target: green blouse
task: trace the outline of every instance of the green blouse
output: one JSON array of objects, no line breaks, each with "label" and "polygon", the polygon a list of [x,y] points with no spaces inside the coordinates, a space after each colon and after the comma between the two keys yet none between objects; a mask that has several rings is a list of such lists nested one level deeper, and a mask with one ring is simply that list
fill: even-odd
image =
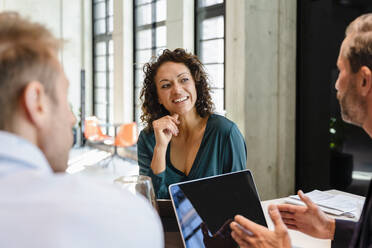
[{"label": "green blouse", "polygon": [[158,199],[169,198],[168,186],[175,183],[237,171],[246,169],[246,145],[243,137],[235,123],[220,115],[212,114],[208,119],[204,135],[190,172],[186,175],[171,164],[170,157],[170,142],[166,153],[166,170],[157,175],[153,174],[151,167],[153,152],[156,142],[154,132],[141,131],[138,142],[138,162],[140,169],[140,175],[145,175],[151,177],[155,190],[155,194]]}]

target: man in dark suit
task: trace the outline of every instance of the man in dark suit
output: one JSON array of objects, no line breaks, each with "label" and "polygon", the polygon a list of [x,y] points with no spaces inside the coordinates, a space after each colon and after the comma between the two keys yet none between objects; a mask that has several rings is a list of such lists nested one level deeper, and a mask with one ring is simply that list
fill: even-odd
[{"label": "man in dark suit", "polygon": [[[269,206],[269,213],[275,227],[275,231],[271,231],[241,216],[236,216],[234,222],[231,223],[232,232],[232,236],[241,247],[292,247],[288,233],[287,228],[297,230],[317,238],[332,239],[332,247],[372,247],[372,200],[370,199],[372,194],[372,183],[371,181],[368,193],[359,222],[355,222],[342,220],[336,220],[326,215],[301,191],[297,194],[307,206],[297,206],[285,204],[276,206]],[[372,14],[367,14],[359,17],[352,22],[346,29],[346,35],[341,47],[339,56],[337,62],[337,66],[340,72],[336,83],[337,97],[340,103],[343,120],[361,127],[372,137]]]}]

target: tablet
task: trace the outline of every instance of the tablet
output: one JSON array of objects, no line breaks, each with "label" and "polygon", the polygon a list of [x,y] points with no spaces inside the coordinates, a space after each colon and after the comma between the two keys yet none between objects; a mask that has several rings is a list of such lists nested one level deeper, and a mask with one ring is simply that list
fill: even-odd
[{"label": "tablet", "polygon": [[[202,247],[236,247],[231,238],[230,234],[230,230],[227,224],[225,228],[220,229],[227,223],[233,219],[235,215],[239,214],[263,226],[267,225],[260,201],[251,172],[247,170],[236,172],[194,180],[170,185],[169,190],[173,206],[185,248]],[[217,233],[224,235],[218,235],[221,240],[214,240],[211,236]],[[214,246],[213,243],[218,245]]]}]

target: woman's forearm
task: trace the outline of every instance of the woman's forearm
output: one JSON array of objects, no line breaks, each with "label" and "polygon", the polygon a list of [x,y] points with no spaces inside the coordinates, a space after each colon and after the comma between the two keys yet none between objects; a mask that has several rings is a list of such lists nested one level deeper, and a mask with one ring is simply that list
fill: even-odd
[{"label": "woman's forearm", "polygon": [[163,147],[155,146],[153,154],[153,156],[151,164],[151,168],[154,174],[156,175],[162,173],[164,170],[165,172],[166,164],[166,153],[167,147]]}]

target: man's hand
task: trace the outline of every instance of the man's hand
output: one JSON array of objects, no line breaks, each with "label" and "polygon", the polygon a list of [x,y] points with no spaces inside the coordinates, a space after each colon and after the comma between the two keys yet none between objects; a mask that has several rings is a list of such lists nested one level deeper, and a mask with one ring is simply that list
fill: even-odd
[{"label": "man's hand", "polygon": [[259,247],[268,248],[272,247],[279,248],[290,248],[291,246],[290,240],[287,229],[280,216],[280,214],[276,206],[270,204],[269,209],[269,213],[272,220],[274,224],[275,230],[271,231],[265,227],[257,224],[239,215],[236,216],[234,220],[230,225],[232,232],[232,236],[241,248],[252,247]]},{"label": "man's hand", "polygon": [[335,230],[335,219],[328,217],[325,213],[321,211],[319,207],[315,204],[301,191],[299,191],[298,195],[302,201],[307,205],[305,206],[298,206],[286,204],[280,205],[277,206],[279,210],[283,220],[289,229],[297,230],[314,237],[324,239],[333,239]]}]

